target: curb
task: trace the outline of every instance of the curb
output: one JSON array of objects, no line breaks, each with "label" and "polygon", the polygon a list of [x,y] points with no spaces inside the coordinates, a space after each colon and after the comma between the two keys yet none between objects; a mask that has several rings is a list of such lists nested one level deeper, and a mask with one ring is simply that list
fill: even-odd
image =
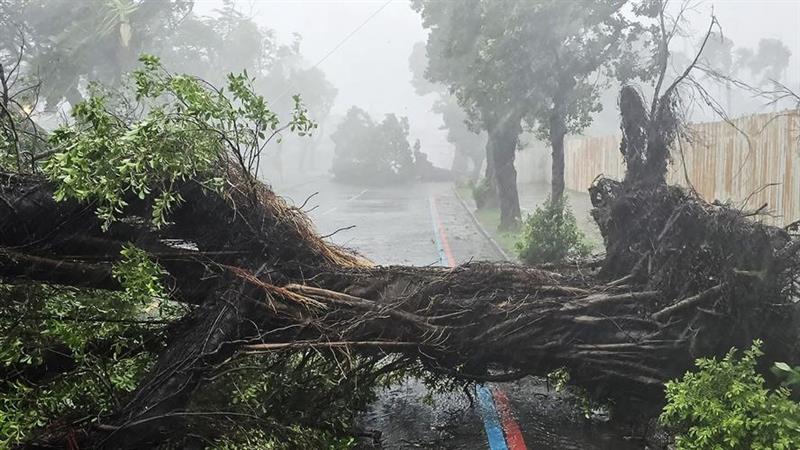
[{"label": "curb", "polygon": [[467,213],[478,230],[490,243],[494,249],[502,259],[508,262],[514,262],[514,259],[510,258],[508,254],[503,249],[487,231],[478,220],[477,218],[460,195],[455,187],[453,187],[453,192],[461,205]]}]

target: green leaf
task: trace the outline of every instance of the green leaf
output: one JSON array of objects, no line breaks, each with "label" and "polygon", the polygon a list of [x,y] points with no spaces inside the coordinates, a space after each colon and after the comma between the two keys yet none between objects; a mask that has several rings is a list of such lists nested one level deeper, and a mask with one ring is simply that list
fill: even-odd
[{"label": "green leaf", "polygon": [[784,371],[789,372],[792,370],[790,366],[787,363],[783,362],[776,362],[774,365],[775,368],[781,371]]}]

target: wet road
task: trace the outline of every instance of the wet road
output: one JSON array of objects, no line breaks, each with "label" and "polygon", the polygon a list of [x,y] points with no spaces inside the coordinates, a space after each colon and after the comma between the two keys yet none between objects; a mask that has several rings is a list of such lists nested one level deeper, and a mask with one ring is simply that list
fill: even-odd
[{"label": "wet road", "polygon": [[397,188],[368,188],[338,184],[322,178],[276,190],[280,194],[300,206],[313,193],[319,193],[308,201],[306,208],[318,231],[323,236],[333,233],[329,241],[355,250],[377,264],[400,264],[421,266],[439,264],[439,256],[434,237],[430,205],[430,198],[434,198],[441,213],[442,223],[450,236],[450,245],[459,263],[474,259],[496,259],[497,255],[488,242],[484,242],[464,212],[453,193],[452,185],[448,183],[434,183],[403,185]]},{"label": "wet road", "polygon": [[[500,256],[487,240],[479,233],[454,193],[452,183],[436,183],[405,185],[397,188],[369,188],[336,184],[324,177],[282,188],[277,186],[275,191],[299,205],[316,192],[305,206],[321,235],[329,235],[332,242],[353,249],[378,264],[436,265],[448,264],[441,247],[448,246],[447,252],[457,264],[471,260],[498,260]],[[382,448],[488,449],[489,445],[478,403],[473,404],[464,392],[430,394],[421,381],[415,379],[384,389],[362,420],[362,427],[381,431]],[[633,444],[606,423],[586,420],[574,399],[548,389],[540,379],[527,379],[516,382],[492,384],[491,389],[500,389],[507,394],[511,411],[519,426],[525,446],[529,449],[635,449],[642,446]]]}]

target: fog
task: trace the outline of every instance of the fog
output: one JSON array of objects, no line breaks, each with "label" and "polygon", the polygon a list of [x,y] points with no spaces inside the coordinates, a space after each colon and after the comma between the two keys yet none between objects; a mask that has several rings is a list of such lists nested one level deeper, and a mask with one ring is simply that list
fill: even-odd
[{"label": "fog", "polygon": [[[434,100],[433,96],[420,97],[416,95],[410,81],[408,58],[415,43],[425,41],[427,34],[421,25],[419,15],[413,11],[407,1],[364,0],[360,1],[308,0],[288,1],[236,1],[237,7],[251,15],[256,22],[276,31],[280,39],[290,40],[295,32],[302,36],[302,53],[310,64],[318,64],[339,92],[332,112],[333,116],[343,116],[349,107],[356,105],[379,117],[391,112],[411,117],[411,135],[422,140],[426,151],[438,165],[446,167],[452,157],[452,150],[440,129],[441,117],[430,112]],[[222,6],[222,1],[204,1],[197,2],[196,12],[212,15],[214,10]]]},{"label": "fog", "polygon": [[[423,141],[425,151],[437,165],[448,168],[452,155],[452,146],[446,141],[441,116],[430,112],[437,95],[418,96],[411,85],[408,58],[415,43],[425,41],[428,33],[423,28],[418,14],[413,11],[407,0],[300,0],[286,1],[264,0],[235,0],[237,7],[262,25],[276,31],[279,37],[289,41],[295,32],[302,36],[302,52],[309,64],[316,63],[339,91],[332,114],[341,117],[351,105],[358,105],[378,117],[388,113],[396,113],[410,117],[411,135]],[[723,34],[738,46],[756,48],[761,38],[778,38],[792,51],[787,81],[793,86],[800,84],[800,0],[734,0],[712,1],[691,1],[691,9],[687,14],[689,36],[676,40],[673,49],[692,55],[712,13],[718,17]],[[211,14],[223,4],[222,0],[199,0],[195,9],[200,14]],[[604,108],[612,123],[618,114],[615,102],[605,101]],[[617,127],[614,123],[587,133],[602,134],[615,132]],[[699,115],[698,120],[715,120],[712,112]],[[670,8],[675,14],[682,4],[674,1]]]}]

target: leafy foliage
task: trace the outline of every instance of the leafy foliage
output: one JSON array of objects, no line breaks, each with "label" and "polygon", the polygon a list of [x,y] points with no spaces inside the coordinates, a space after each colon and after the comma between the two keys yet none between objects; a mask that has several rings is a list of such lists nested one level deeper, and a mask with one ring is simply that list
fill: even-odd
[{"label": "leafy foliage", "polygon": [[335,145],[335,157],[332,170],[337,179],[357,183],[381,183],[406,180],[412,176],[414,162],[411,148],[408,141],[409,127],[408,119],[404,117],[399,118],[393,114],[387,114],[381,123],[374,122],[367,112],[355,106],[350,108],[345,118],[331,137]]},{"label": "leafy foliage", "polygon": [[751,348],[738,357],[733,349],[722,359],[700,359],[696,361],[698,371],[685,374],[683,379],[666,383],[667,404],[661,415],[661,422],[677,429],[676,447],[680,450],[699,449],[795,449],[800,439],[800,405],[790,399],[786,388],[768,389],[764,386],[765,380],[756,371],[757,358],[762,355],[760,341],[755,341]]},{"label": "leafy foliage", "polygon": [[241,355],[218,376],[199,398],[193,402],[192,408],[202,411],[221,409],[239,414],[240,419],[217,439],[219,448],[256,448],[275,449],[318,448],[342,449],[354,447],[355,441],[352,437],[354,419],[375,397],[375,388],[387,380],[386,376],[375,376],[376,369],[386,363],[378,358],[368,358],[312,349],[304,351]]},{"label": "leafy foliage", "polygon": [[566,199],[559,201],[554,201],[548,197],[543,206],[537,207],[535,211],[526,218],[521,237],[517,244],[517,250],[522,261],[531,264],[562,261],[569,258],[588,256],[590,249],[583,234],[578,228],[576,220]]},{"label": "leafy foliage", "polygon": [[42,285],[16,286],[0,286],[0,372],[3,380],[0,384],[0,447],[5,448],[22,441],[35,430],[47,426],[58,426],[56,420],[90,420],[119,406],[125,395],[132,392],[154,360],[166,337],[164,324],[178,318],[186,310],[167,300],[159,281],[161,270],[145,253],[128,245],[122,252],[122,260],[113,270],[126,289],[121,292],[90,291]]},{"label": "leafy foliage", "polygon": [[[425,76],[429,81],[447,85],[468,114],[472,127],[487,130],[494,157],[505,155],[506,160],[495,164],[495,171],[512,166],[522,121],[552,143],[555,160],[563,159],[563,138],[569,132],[578,132],[590,124],[594,113],[600,110],[598,99],[604,78],[597,75],[615,76],[623,71],[613,69],[622,62],[640,29],[621,12],[627,2],[614,0],[565,2],[558,0],[468,0],[456,2],[440,2],[433,0],[413,0],[412,7],[421,13],[424,27],[431,30],[426,47],[429,61]],[[502,209],[519,209],[515,184],[499,182],[497,186]],[[563,191],[563,181],[559,189],[555,182],[553,196],[558,201]],[[513,178],[513,173],[497,173],[498,178]],[[554,173],[554,180],[564,180],[562,175]]]},{"label": "leafy foliage", "polygon": [[39,72],[43,78],[42,98],[46,108],[54,108],[64,99],[74,106],[84,98],[81,92],[87,79],[117,86],[125,73],[135,67],[139,53],[162,48],[171,48],[168,44],[182,19],[191,12],[192,2],[184,0],[109,0],[77,3],[70,0],[9,0],[0,2],[0,27],[8,34],[24,34],[29,45],[23,57],[25,67],[32,72]]},{"label": "leafy foliage", "polygon": [[211,448],[215,450],[271,450],[303,448],[311,448],[331,450],[342,450],[355,448],[356,439],[352,437],[337,438],[325,432],[321,432],[317,430],[304,428],[299,426],[294,426],[286,430],[287,434],[283,436],[269,435],[263,430],[251,428],[244,434],[239,434],[232,437],[224,437],[217,441]]},{"label": "leafy foliage", "polygon": [[[134,89],[129,96],[94,84],[89,98],[73,108],[74,123],[55,130],[48,143],[55,151],[41,169],[57,185],[56,198],[91,202],[107,227],[115,220],[136,220],[142,208],[149,208],[154,226],[166,224],[169,211],[181,201],[178,185],[189,180],[215,190],[223,188],[224,179],[214,177],[227,165],[237,165],[245,177],[254,177],[262,150],[285,129],[305,136],[316,127],[297,96],[288,122],[283,123],[254,88],[254,80],[245,73],[228,76],[226,88],[218,89],[199,78],[167,72],[157,57],[142,56],[143,68],[133,74]],[[0,447],[4,448],[51,429],[81,426],[119,408],[139,383],[165,344],[169,326],[187,314],[187,307],[171,301],[161,282],[165,272],[146,252],[126,244],[111,272],[124,290],[110,292],[42,285],[0,286],[0,415]],[[349,448],[353,414],[371,398],[374,382],[315,352],[302,359],[292,354],[258,360],[266,363],[256,372],[234,362],[235,370],[220,374],[216,392],[208,391],[203,405],[216,411],[233,409],[254,420],[244,421],[228,433],[218,433],[220,448]],[[265,376],[264,372],[280,366],[285,370],[311,368],[306,378],[290,386],[281,368]],[[308,415],[307,395],[328,395],[318,416]],[[254,364],[253,358],[241,359],[241,365]],[[237,399],[232,407],[227,400]]]},{"label": "leafy foliage", "polygon": [[[251,79],[245,73],[228,75],[227,92],[192,76],[173,74],[164,69],[157,57],[146,55],[141,58],[144,67],[134,73],[136,105],[132,105],[126,97],[117,97],[97,87],[93,96],[73,109],[74,124],[56,129],[50,141],[58,151],[44,166],[44,172],[59,185],[54,197],[58,200],[71,199],[96,202],[98,216],[107,226],[119,217],[131,202],[149,200],[153,224],[158,227],[166,223],[168,212],[183,200],[175,185],[193,179],[211,189],[220,189],[224,180],[212,176],[213,168],[221,163],[237,164],[245,175],[255,176],[263,150],[282,130],[288,129],[301,135],[309,134],[317,125],[307,117],[299,96],[294,96],[295,108],[289,121],[282,125],[276,113],[270,110],[265,99],[254,92]],[[145,117],[137,117],[136,113],[140,108],[147,111]]]},{"label": "leafy foliage", "polygon": [[[125,394],[131,392],[154,360],[154,352],[163,340],[162,330],[164,317],[157,311],[149,314],[153,319],[145,319],[147,305],[131,304],[123,295],[104,292],[84,292],[47,286],[34,286],[29,288],[3,287],[3,295],[17,300],[4,307],[0,327],[3,331],[0,358],[4,381],[0,385],[0,448],[22,441],[34,430],[61,418],[95,417],[117,406]],[[41,377],[50,371],[50,377]]]},{"label": "leafy foliage", "polygon": [[143,53],[157,55],[166,67],[176,73],[192,73],[216,85],[225,83],[227,73],[238,73],[245,69],[257,78],[256,91],[272,99],[271,109],[283,117],[291,115],[295,103],[289,92],[303,92],[305,102],[315,118],[321,121],[327,117],[337,92],[319,68],[308,68],[300,52],[301,39],[297,34],[289,44],[280,43],[273,31],[256,23],[248,13],[240,11],[236,2],[226,0],[209,15],[201,15],[194,7],[194,0],[100,0],[77,4],[71,0],[5,0],[0,3],[0,42],[26,44],[4,48],[2,54],[12,61],[21,60],[19,79],[38,77],[41,81],[40,108],[54,112],[65,100],[72,107],[86,99],[88,81],[99,82],[113,89],[123,86],[126,73],[136,68],[139,55]]},{"label": "leafy foliage", "polygon": [[[214,177],[233,164],[246,178],[255,176],[262,150],[285,129],[304,136],[315,128],[297,96],[288,122],[282,123],[263,97],[255,93],[254,80],[245,73],[228,76],[225,88],[218,89],[194,76],[171,74],[156,57],[142,56],[143,68],[133,74],[133,93],[127,96],[95,84],[90,98],[73,108],[74,123],[57,129],[48,140],[55,152],[41,169],[57,185],[56,198],[91,202],[107,227],[115,220],[139,220],[138,215],[149,208],[154,226],[166,224],[169,211],[180,202],[179,184],[190,181],[215,190],[223,187],[224,179]],[[15,445],[35,435],[86,425],[120,408],[145,375],[168,340],[169,328],[188,312],[188,307],[173,302],[161,282],[165,272],[148,253],[131,245],[125,245],[111,272],[123,288],[119,293],[44,285],[0,286],[0,449]],[[353,367],[311,350],[305,357],[292,353],[239,358],[217,374],[211,388],[198,397],[193,408],[234,413],[243,418],[234,428],[218,426],[224,415],[209,415],[208,429],[220,448],[352,448],[352,419],[372,397],[376,381],[370,370],[375,361],[353,360]],[[309,404],[320,404],[312,415]]]},{"label": "leafy foliage", "polygon": [[762,38],[758,43],[757,51],[754,52],[745,50],[738,53],[740,65],[748,67],[753,77],[760,77],[759,84],[763,85],[772,83],[786,78],[786,70],[789,66],[791,51],[783,42],[775,38]]}]

